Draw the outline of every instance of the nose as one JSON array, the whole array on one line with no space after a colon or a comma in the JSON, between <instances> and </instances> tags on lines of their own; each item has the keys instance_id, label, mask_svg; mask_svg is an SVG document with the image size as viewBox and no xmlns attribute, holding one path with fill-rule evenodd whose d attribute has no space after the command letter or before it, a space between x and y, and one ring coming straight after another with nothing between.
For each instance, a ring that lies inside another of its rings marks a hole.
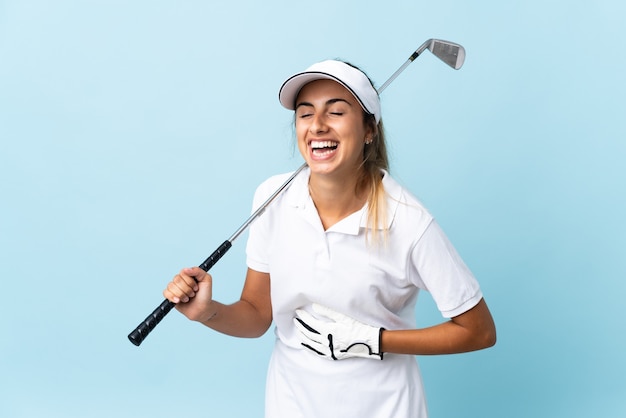
<instances>
[{"instance_id":1,"label":"nose","mask_svg":"<svg viewBox=\"0 0 626 418\"><path fill-rule=\"evenodd\" d=\"M317 114L313 116L313 118L309 127L309 131L314 134L318 134L326 131L327 127L325 119L325 116L322 112L321 114Z\"/></svg>"}]
</instances>

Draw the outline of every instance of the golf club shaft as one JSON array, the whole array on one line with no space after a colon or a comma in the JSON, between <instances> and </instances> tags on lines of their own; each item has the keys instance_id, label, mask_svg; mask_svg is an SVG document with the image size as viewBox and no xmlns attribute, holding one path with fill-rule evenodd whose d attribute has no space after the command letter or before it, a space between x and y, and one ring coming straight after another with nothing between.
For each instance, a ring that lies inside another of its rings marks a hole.
<instances>
[{"instance_id":1,"label":"golf club shaft","mask_svg":"<svg viewBox=\"0 0 626 418\"><path fill-rule=\"evenodd\" d=\"M382 84L378 90L379 94L392 82L397 78L397 76L405 70L407 66L411 64L423 51L427 49L428 45L433 41L430 39L425 42L406 60L404 64L395 71L383 85Z\"/></svg>"},{"instance_id":2,"label":"golf club shaft","mask_svg":"<svg viewBox=\"0 0 626 418\"><path fill-rule=\"evenodd\" d=\"M217 263L232 246L233 242L244 232L255 219L263 213L266 208L293 180L308 164L304 163L253 213L229 239L225 241L199 266L202 270L207 271ZM139 346L149 334L173 308L175 304L166 299L127 336L133 345ZM416 50L411 56L381 87L377 89L378 94L382 93L394 79L434 41L430 38Z\"/></svg>"}]
</instances>

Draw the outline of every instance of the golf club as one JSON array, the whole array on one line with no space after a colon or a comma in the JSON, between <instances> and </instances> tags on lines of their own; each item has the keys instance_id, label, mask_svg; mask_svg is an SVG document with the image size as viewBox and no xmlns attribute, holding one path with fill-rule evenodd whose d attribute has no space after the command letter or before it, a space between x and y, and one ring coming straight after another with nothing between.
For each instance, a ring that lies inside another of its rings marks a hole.
<instances>
[{"instance_id":1,"label":"golf club","mask_svg":"<svg viewBox=\"0 0 626 418\"><path fill-rule=\"evenodd\" d=\"M454 69L459 69L463 64L465 56L465 51L463 47L451 42L435 39L429 39L420 46L398 70L376 91L381 94L392 81L412 62L423 52L427 49L444 62ZM225 241L199 266L202 270L207 271L218 262L231 247L233 243L249 226L252 222L262 214L267 207L292 181L308 165L304 163L246 220L234 234ZM166 299L127 336L134 345L139 346L149 334L173 308L175 304Z\"/></svg>"}]
</instances>

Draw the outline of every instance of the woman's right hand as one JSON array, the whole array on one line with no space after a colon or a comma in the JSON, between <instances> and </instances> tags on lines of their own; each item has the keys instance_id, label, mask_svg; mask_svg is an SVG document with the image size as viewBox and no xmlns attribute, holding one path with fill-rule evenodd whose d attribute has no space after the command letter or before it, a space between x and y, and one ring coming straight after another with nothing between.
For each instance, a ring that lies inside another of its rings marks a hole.
<instances>
[{"instance_id":1,"label":"woman's right hand","mask_svg":"<svg viewBox=\"0 0 626 418\"><path fill-rule=\"evenodd\" d=\"M192 268L184 268L169 282L163 293L165 298L176 304L175 308L191 320L202 322L211 318L215 313L215 308L212 302L212 276L197 266Z\"/></svg>"}]
</instances>

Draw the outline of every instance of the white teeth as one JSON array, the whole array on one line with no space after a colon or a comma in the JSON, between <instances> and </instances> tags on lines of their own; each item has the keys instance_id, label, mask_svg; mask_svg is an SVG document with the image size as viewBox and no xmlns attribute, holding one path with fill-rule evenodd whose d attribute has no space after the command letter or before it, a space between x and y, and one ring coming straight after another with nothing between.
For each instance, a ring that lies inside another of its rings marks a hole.
<instances>
[{"instance_id":1,"label":"white teeth","mask_svg":"<svg viewBox=\"0 0 626 418\"><path fill-rule=\"evenodd\" d=\"M333 141L311 141L311 147L315 149L316 148L328 148L337 146L337 142Z\"/></svg>"},{"instance_id":2,"label":"white teeth","mask_svg":"<svg viewBox=\"0 0 626 418\"><path fill-rule=\"evenodd\" d=\"M328 148L326 149L313 149L313 154L319 157L325 156L333 153L335 151L332 149L328 149Z\"/></svg>"}]
</instances>

